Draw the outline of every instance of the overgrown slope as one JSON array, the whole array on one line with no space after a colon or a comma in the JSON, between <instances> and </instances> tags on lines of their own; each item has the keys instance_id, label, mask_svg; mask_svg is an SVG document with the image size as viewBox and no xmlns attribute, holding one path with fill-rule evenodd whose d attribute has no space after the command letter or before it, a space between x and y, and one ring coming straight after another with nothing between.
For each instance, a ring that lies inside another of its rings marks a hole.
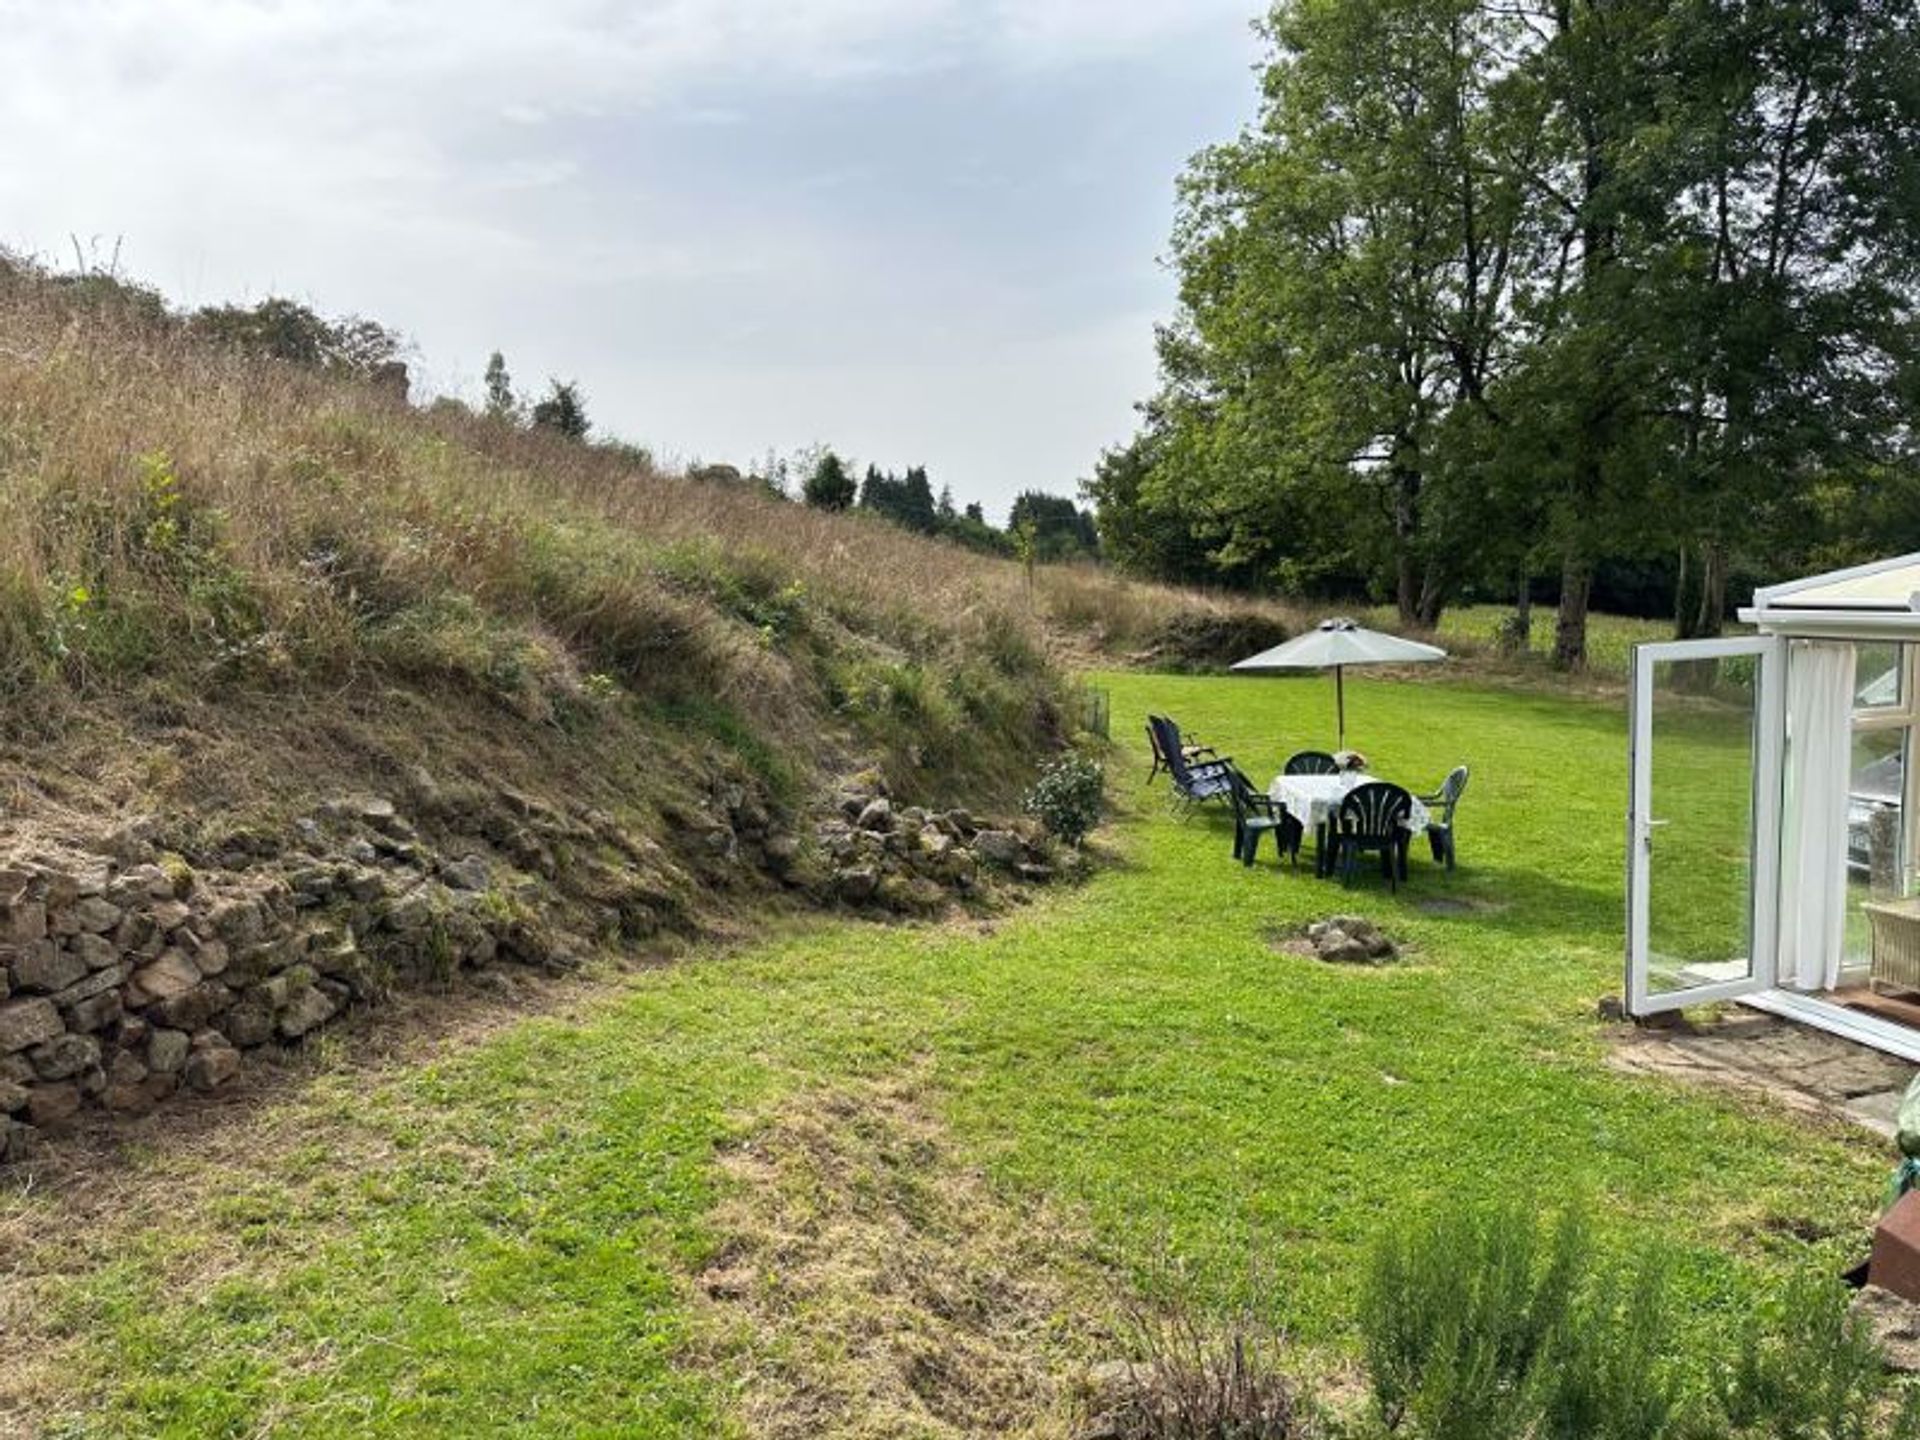
<instances>
[{"instance_id":1,"label":"overgrown slope","mask_svg":"<svg viewBox=\"0 0 1920 1440\"><path fill-rule=\"evenodd\" d=\"M125 286L63 281L0 259L0 1020L0 1160L94 1099L110 1109L144 1109L187 1080L222 1084L236 1063L221 1048L290 1040L396 983L505 958L564 964L601 944L723 923L766 905L847 902L921 914L976 891L988 871L1029 882L1051 873L1041 849L980 816L1007 815L1040 761L1069 741L1084 712L1065 675L1072 658L1133 648L1189 659L1220 638L1218 606L1081 572L1028 572L858 516L821 513L746 485L660 474L623 446L598 447L442 406L416 411L390 385L355 381L219 346Z\"/></svg>"}]
</instances>

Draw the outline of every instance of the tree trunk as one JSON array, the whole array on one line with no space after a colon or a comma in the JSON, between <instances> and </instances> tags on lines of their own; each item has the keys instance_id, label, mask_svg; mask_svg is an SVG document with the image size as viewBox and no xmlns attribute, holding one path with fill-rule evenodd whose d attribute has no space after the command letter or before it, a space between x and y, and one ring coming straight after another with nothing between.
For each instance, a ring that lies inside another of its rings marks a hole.
<instances>
[{"instance_id":1,"label":"tree trunk","mask_svg":"<svg viewBox=\"0 0 1920 1440\"><path fill-rule=\"evenodd\" d=\"M1415 560L1409 549L1402 547L1396 557L1396 604L1400 623L1404 628L1418 625L1419 599L1419 585Z\"/></svg>"},{"instance_id":2,"label":"tree trunk","mask_svg":"<svg viewBox=\"0 0 1920 1440\"><path fill-rule=\"evenodd\" d=\"M1423 476L1417 465L1409 466L1405 460L1411 448L1404 440L1396 448L1393 462L1396 602L1399 619L1403 626L1416 626L1420 623L1421 585L1419 557L1420 524L1419 501Z\"/></svg>"},{"instance_id":3,"label":"tree trunk","mask_svg":"<svg viewBox=\"0 0 1920 1440\"><path fill-rule=\"evenodd\" d=\"M1587 624L1592 578L1592 563L1585 554L1576 550L1569 550L1563 562L1561 592L1556 621L1554 664L1559 669L1572 672L1584 670L1587 662Z\"/></svg>"},{"instance_id":4,"label":"tree trunk","mask_svg":"<svg viewBox=\"0 0 1920 1440\"><path fill-rule=\"evenodd\" d=\"M1700 638L1718 638L1724 633L1727 583L1727 565L1724 547L1715 540L1703 543L1698 605L1693 635Z\"/></svg>"},{"instance_id":5,"label":"tree trunk","mask_svg":"<svg viewBox=\"0 0 1920 1440\"><path fill-rule=\"evenodd\" d=\"M1674 591L1673 622L1673 635L1678 641L1691 638L1698 607L1698 597L1696 577L1689 563L1690 547L1683 543L1678 550L1677 573Z\"/></svg>"},{"instance_id":6,"label":"tree trunk","mask_svg":"<svg viewBox=\"0 0 1920 1440\"><path fill-rule=\"evenodd\" d=\"M1532 615L1531 574L1524 565L1520 570L1515 593L1515 604L1510 626L1509 645L1516 654L1526 655L1531 649Z\"/></svg>"},{"instance_id":7,"label":"tree trunk","mask_svg":"<svg viewBox=\"0 0 1920 1440\"><path fill-rule=\"evenodd\" d=\"M1427 564L1418 600L1416 622L1421 629L1430 631L1436 629L1446 606L1448 598L1448 588L1439 561L1433 560Z\"/></svg>"}]
</instances>

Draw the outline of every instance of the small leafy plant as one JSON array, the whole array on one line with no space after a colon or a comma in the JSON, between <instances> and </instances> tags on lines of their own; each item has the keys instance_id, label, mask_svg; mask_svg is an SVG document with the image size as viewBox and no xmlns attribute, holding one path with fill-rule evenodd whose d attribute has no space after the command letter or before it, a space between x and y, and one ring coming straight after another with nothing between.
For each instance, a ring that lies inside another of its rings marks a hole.
<instances>
[{"instance_id":1,"label":"small leafy plant","mask_svg":"<svg viewBox=\"0 0 1920 1440\"><path fill-rule=\"evenodd\" d=\"M1104 811L1104 772L1099 764L1079 751L1068 751L1047 764L1025 798L1024 809L1039 820L1050 834L1067 844L1077 846L1099 822Z\"/></svg>"}]
</instances>

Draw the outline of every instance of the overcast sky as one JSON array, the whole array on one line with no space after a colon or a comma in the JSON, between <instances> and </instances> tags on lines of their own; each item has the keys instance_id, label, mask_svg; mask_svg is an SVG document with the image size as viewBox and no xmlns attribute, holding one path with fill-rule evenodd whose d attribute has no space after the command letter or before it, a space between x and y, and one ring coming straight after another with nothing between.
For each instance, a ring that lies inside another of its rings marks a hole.
<instances>
[{"instance_id":1,"label":"overcast sky","mask_svg":"<svg viewBox=\"0 0 1920 1440\"><path fill-rule=\"evenodd\" d=\"M290 294L330 313L362 312L408 334L422 386L474 396L489 352L500 347L524 392L553 375L578 379L598 424L669 456L737 462L819 440L891 468L917 462L995 515L1023 487L1069 492L1103 445L1125 438L1153 375L1151 326L1170 311L1173 284L1162 268L1178 168L1196 148L1231 135L1255 105L1253 0L361 0L0 0L0 244L63 263L75 236L185 304Z\"/></svg>"}]
</instances>

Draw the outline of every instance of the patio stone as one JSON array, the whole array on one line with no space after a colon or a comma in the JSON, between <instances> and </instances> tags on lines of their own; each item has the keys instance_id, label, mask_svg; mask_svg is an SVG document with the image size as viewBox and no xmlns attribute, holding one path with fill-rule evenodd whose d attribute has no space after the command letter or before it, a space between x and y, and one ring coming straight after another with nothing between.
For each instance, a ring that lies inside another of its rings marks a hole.
<instances>
[{"instance_id":1,"label":"patio stone","mask_svg":"<svg viewBox=\"0 0 1920 1440\"><path fill-rule=\"evenodd\" d=\"M1766 1015L1739 1012L1677 1031L1618 1025L1610 1066L1629 1073L1663 1077L1684 1083L1715 1085L1759 1096L1797 1114L1844 1120L1890 1140L1895 1110L1917 1067L1837 1037Z\"/></svg>"}]
</instances>

